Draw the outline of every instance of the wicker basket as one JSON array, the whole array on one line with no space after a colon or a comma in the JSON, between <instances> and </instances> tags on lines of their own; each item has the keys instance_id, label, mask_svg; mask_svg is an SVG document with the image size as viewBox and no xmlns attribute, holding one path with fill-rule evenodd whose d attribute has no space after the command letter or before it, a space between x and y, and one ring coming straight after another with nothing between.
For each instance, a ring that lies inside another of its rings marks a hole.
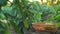
<instances>
[{"instance_id":1,"label":"wicker basket","mask_svg":"<svg viewBox=\"0 0 60 34\"><path fill-rule=\"evenodd\" d=\"M44 23L40 22L42 23L33 23L32 26L35 31L45 31L56 32L57 31L57 27L55 23L52 23L48 24Z\"/></svg>"}]
</instances>

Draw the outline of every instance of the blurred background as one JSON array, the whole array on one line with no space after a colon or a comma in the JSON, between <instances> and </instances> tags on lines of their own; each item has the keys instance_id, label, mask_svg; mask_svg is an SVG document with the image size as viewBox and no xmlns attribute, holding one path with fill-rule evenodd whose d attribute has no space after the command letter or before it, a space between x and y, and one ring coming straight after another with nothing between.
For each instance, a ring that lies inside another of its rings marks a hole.
<instances>
[{"instance_id":1,"label":"blurred background","mask_svg":"<svg viewBox=\"0 0 60 34\"><path fill-rule=\"evenodd\" d=\"M23 34L27 31L32 27L32 23L44 22L47 23L56 23L57 26L60 27L60 0L0 0L0 34L19 34ZM15 33L13 33L13 32L14 32Z\"/></svg>"}]
</instances>

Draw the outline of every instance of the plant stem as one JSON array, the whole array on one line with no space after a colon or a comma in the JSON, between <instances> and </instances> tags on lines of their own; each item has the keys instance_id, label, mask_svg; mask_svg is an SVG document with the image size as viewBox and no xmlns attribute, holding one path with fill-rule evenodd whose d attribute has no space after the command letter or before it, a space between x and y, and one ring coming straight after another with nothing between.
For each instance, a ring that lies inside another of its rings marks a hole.
<instances>
[{"instance_id":1,"label":"plant stem","mask_svg":"<svg viewBox=\"0 0 60 34\"><path fill-rule=\"evenodd\" d=\"M1 11L1 5L0 7L0 13Z\"/></svg>"}]
</instances>

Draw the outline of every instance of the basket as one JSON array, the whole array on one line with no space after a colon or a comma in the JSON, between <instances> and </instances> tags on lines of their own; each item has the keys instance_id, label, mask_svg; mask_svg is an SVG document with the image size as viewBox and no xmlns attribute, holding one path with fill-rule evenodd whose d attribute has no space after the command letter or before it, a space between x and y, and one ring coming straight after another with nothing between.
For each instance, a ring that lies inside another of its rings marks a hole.
<instances>
[{"instance_id":1,"label":"basket","mask_svg":"<svg viewBox=\"0 0 60 34\"><path fill-rule=\"evenodd\" d=\"M33 23L32 26L35 31L47 31L56 32L57 31L57 27L55 23L48 24L40 22L38 23Z\"/></svg>"}]
</instances>

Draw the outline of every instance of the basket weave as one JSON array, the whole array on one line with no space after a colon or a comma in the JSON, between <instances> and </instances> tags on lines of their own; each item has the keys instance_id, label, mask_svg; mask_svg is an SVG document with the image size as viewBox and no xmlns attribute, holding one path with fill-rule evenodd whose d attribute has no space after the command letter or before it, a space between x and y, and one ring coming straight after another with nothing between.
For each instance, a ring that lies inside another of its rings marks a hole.
<instances>
[{"instance_id":1,"label":"basket weave","mask_svg":"<svg viewBox=\"0 0 60 34\"><path fill-rule=\"evenodd\" d=\"M34 24L32 24L32 26L35 31L51 31L51 32L56 32L58 28L57 27L55 23L52 23L52 24L46 24L46 23L34 23ZM51 30L52 27L54 28ZM49 28L47 28L47 25ZM49 29L50 28L50 29ZM49 30L48 29L49 29Z\"/></svg>"}]
</instances>

